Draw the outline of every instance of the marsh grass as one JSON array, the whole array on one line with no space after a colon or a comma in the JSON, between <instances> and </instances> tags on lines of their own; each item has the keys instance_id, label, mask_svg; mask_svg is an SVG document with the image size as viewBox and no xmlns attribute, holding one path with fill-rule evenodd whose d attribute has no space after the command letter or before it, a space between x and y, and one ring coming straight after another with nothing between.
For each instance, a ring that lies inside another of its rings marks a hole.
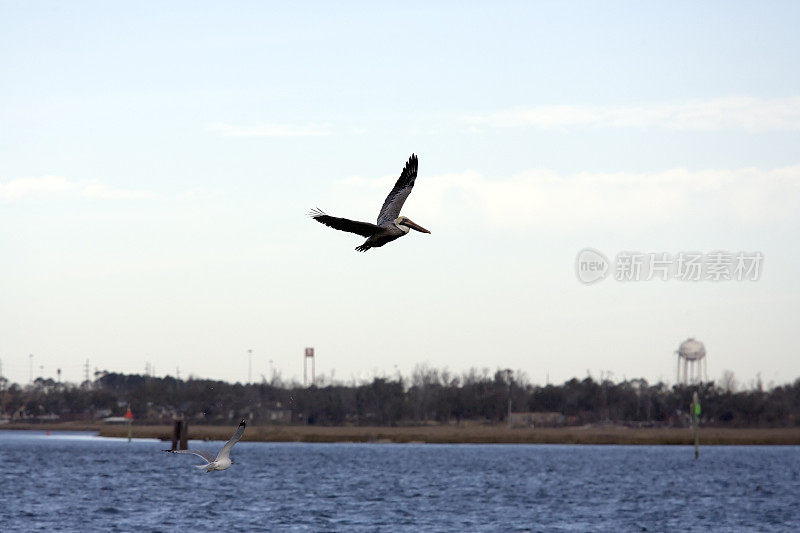
<instances>
[{"instance_id":1,"label":"marsh grass","mask_svg":"<svg viewBox=\"0 0 800 533\"><path fill-rule=\"evenodd\" d=\"M629 428L617 426L596 426L528 429L476 424L472 425L439 425L392 427L358 426L331 427L327 426L249 426L244 435L243 441L282 442L317 442L430 443L497 443L590 444L689 445L693 442L691 430L687 428ZM769 445L800 445L800 428L701 428L701 445ZM231 426L202 426L189 424L189 439L210 440L227 440L235 429ZM134 426L132 435L136 438L156 438L171 441L172 426ZM124 426L104 426L99 429L99 435L109 437L126 437L128 429Z\"/></svg>"}]
</instances>

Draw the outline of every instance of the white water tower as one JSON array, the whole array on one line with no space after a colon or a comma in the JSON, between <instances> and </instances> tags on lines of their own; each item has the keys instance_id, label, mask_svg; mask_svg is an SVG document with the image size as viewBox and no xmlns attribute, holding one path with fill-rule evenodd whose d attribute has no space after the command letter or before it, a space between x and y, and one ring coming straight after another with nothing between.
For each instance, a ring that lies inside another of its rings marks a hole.
<instances>
[{"instance_id":1,"label":"white water tower","mask_svg":"<svg viewBox=\"0 0 800 533\"><path fill-rule=\"evenodd\" d=\"M708 381L706 350L703 343L692 338L690 338L680 344L679 349L675 352L677 355L677 383L685 385L700 383L704 381Z\"/></svg>"}]
</instances>

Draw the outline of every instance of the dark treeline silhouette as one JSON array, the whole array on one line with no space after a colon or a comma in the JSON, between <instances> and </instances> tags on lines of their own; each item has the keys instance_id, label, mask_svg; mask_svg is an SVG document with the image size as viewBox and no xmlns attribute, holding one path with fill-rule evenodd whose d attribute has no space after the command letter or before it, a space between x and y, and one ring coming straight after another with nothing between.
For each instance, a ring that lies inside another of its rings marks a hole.
<instances>
[{"instance_id":1,"label":"dark treeline silhouette","mask_svg":"<svg viewBox=\"0 0 800 533\"><path fill-rule=\"evenodd\" d=\"M609 423L643 426L686 425L693 390L699 390L703 410L701 419L704 424L735 427L783 427L800 425L800 377L793 383L764 390L760 382L748 390L734 391L732 375L724 387L711 382L696 387L668 386L662 383L650 384L641 378L614 383L608 379L572 379L560 385L536 386L508 371L480 372L473 370L458 376L443 370L418 367L409 379L378 377L367 383L335 384L305 388L295 384L284 384L279 378L250 385L200 379L179 380L169 376L163 378L100 372L94 381L76 385L38 379L33 385L22 387L0 378L0 417L16 420L85 420L124 415L129 405L137 422L167 422L178 412L196 423L231 423L244 417L257 423L273 423L385 425L468 422L500 423L507 420L510 399L512 412L559 413L559 424L571 425Z\"/></svg>"}]
</instances>

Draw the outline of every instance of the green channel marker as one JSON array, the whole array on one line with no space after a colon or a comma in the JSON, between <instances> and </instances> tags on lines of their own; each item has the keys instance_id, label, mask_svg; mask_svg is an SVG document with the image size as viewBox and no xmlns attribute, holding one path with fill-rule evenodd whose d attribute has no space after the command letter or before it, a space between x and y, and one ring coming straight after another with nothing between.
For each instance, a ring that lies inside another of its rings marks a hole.
<instances>
[{"instance_id":1,"label":"green channel marker","mask_svg":"<svg viewBox=\"0 0 800 533\"><path fill-rule=\"evenodd\" d=\"M694 439L695 459L699 459L699 419L701 412L701 407L696 390L693 394L692 404L690 407L690 411L692 414L692 422Z\"/></svg>"}]
</instances>

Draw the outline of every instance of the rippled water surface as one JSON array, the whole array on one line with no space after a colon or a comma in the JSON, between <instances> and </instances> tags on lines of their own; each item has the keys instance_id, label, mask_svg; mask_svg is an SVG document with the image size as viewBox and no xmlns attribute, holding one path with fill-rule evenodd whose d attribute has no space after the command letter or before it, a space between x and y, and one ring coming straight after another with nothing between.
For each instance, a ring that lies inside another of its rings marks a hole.
<instances>
[{"instance_id":1,"label":"rippled water surface","mask_svg":"<svg viewBox=\"0 0 800 533\"><path fill-rule=\"evenodd\" d=\"M200 458L162 453L163 443L96 438L87 433L62 434L25 431L0 431L0 530L148 531L201 530L350 531L354 530L389 531L800 531L800 447L704 447L697 462L690 447L497 445L284 444L241 442L233 450L234 465L229 470L207 474L191 466L201 462ZM216 451L222 443L191 442L190 446Z\"/></svg>"}]
</instances>

